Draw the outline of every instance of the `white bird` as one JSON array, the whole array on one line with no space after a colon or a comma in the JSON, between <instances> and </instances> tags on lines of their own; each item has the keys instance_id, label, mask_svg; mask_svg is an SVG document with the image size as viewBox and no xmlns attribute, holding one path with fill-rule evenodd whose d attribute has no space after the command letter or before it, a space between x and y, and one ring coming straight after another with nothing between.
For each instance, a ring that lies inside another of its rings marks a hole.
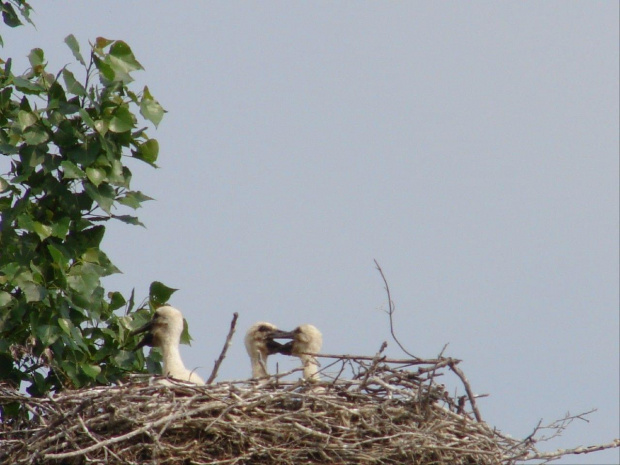
<instances>
[{"instance_id":1,"label":"white bird","mask_svg":"<svg viewBox=\"0 0 620 465\"><path fill-rule=\"evenodd\" d=\"M283 338L292 339L293 335L289 332L279 330L275 325L267 322L257 322L250 327L246 333L244 341L246 349L250 358L252 370L252 378L261 378L269 376L267 369L267 360L268 356L279 352L283 345L273 340L275 338Z\"/></svg>"},{"instance_id":2,"label":"white bird","mask_svg":"<svg viewBox=\"0 0 620 465\"><path fill-rule=\"evenodd\" d=\"M150 346L159 347L162 353L163 363L163 374L172 378L201 385L205 384L203 379L194 372L187 369L182 361L179 349L179 345L184 326L184 322L182 314L179 310L171 306L162 306L156 310L151 321L131 333L133 335L143 333L147 333L142 341L137 345L135 350L139 349L146 345ZM162 384L172 384L167 381Z\"/></svg>"},{"instance_id":3,"label":"white bird","mask_svg":"<svg viewBox=\"0 0 620 465\"><path fill-rule=\"evenodd\" d=\"M292 355L297 357L302 361L303 371L303 377L308 380L315 381L319 380L318 368L319 364L317 360L313 355L320 352L322 345L322 334L316 327L310 324L303 324L292 331L293 341L283 345L279 352L286 355Z\"/></svg>"}]
</instances>

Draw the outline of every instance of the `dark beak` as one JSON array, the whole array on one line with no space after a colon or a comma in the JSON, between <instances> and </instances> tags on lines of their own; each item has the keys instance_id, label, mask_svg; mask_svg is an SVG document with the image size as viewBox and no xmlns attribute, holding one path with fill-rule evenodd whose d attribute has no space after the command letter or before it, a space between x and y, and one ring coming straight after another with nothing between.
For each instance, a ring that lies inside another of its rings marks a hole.
<instances>
[{"instance_id":1,"label":"dark beak","mask_svg":"<svg viewBox=\"0 0 620 465\"><path fill-rule=\"evenodd\" d=\"M294 332L290 331L286 331L277 329L278 330L274 330L270 336L270 339L294 339Z\"/></svg>"},{"instance_id":2,"label":"dark beak","mask_svg":"<svg viewBox=\"0 0 620 465\"><path fill-rule=\"evenodd\" d=\"M292 356L293 345L293 341L290 341L284 344L280 344L276 342L274 342L274 344L278 344L279 347L274 350L278 353L284 355Z\"/></svg>"},{"instance_id":3,"label":"dark beak","mask_svg":"<svg viewBox=\"0 0 620 465\"><path fill-rule=\"evenodd\" d=\"M284 344L274 341L274 339L294 339L294 332L286 331L277 329L273 331L268 340L267 343L268 354L271 355L278 353L286 355L291 355L292 347L292 341Z\"/></svg>"},{"instance_id":4,"label":"dark beak","mask_svg":"<svg viewBox=\"0 0 620 465\"><path fill-rule=\"evenodd\" d=\"M143 333L147 333L141 341L136 346L133 350L136 351L140 349L145 346L152 346L153 340L153 336L150 331L153 326L153 319L141 327L135 330L130 333L131 336L137 335Z\"/></svg>"}]
</instances>

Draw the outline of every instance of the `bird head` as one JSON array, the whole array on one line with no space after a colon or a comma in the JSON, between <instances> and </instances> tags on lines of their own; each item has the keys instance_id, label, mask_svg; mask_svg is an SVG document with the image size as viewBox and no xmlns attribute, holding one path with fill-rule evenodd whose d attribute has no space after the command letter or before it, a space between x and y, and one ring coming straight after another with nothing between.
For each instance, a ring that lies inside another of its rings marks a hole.
<instances>
[{"instance_id":1,"label":"bird head","mask_svg":"<svg viewBox=\"0 0 620 465\"><path fill-rule=\"evenodd\" d=\"M262 359L265 360L267 356L279 353L283 345L273 339L293 339L293 333L281 330L271 323L265 322L257 322L248 329L245 338L245 345L249 355L251 356L257 352L260 354Z\"/></svg>"},{"instance_id":2,"label":"bird head","mask_svg":"<svg viewBox=\"0 0 620 465\"><path fill-rule=\"evenodd\" d=\"M164 341L170 341L170 343L177 344L179 343L184 326L184 320L181 312L175 308L170 306L161 306L155 312L151 320L143 326L131 332L131 335L146 333L144 337L134 350L137 350L145 346L152 346L159 347L163 345Z\"/></svg>"},{"instance_id":3,"label":"bird head","mask_svg":"<svg viewBox=\"0 0 620 465\"><path fill-rule=\"evenodd\" d=\"M290 342L281 345L279 353L286 355L296 355L306 353L319 353L322 346L322 334L316 327L310 324L305 324L299 326L292 331L293 338Z\"/></svg>"}]
</instances>

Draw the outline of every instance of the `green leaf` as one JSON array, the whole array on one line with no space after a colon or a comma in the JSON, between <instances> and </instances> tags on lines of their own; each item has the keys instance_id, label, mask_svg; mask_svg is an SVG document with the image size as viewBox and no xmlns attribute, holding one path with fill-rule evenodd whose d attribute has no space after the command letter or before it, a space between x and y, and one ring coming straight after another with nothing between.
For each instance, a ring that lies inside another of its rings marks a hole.
<instances>
[{"instance_id":1,"label":"green leaf","mask_svg":"<svg viewBox=\"0 0 620 465\"><path fill-rule=\"evenodd\" d=\"M103 37L97 37L95 43L95 47L102 50L110 44L114 42L114 40L107 39Z\"/></svg>"},{"instance_id":2,"label":"green leaf","mask_svg":"<svg viewBox=\"0 0 620 465\"><path fill-rule=\"evenodd\" d=\"M96 120L95 123L95 129L99 134L104 135L108 132L109 126L107 122L102 120Z\"/></svg>"},{"instance_id":3,"label":"green leaf","mask_svg":"<svg viewBox=\"0 0 620 465\"><path fill-rule=\"evenodd\" d=\"M22 25L22 23L19 18L12 6L8 2L2 4L2 14L4 23L10 27L16 27Z\"/></svg>"},{"instance_id":4,"label":"green leaf","mask_svg":"<svg viewBox=\"0 0 620 465\"><path fill-rule=\"evenodd\" d=\"M69 34L65 39L65 42L71 50L74 56L81 64L85 66L85 62L80 52L79 44L77 40L73 34Z\"/></svg>"},{"instance_id":5,"label":"green leaf","mask_svg":"<svg viewBox=\"0 0 620 465\"><path fill-rule=\"evenodd\" d=\"M127 302L127 307L126 312L127 314L132 311L135 305L135 288L132 288L132 290L128 301Z\"/></svg>"},{"instance_id":6,"label":"green leaf","mask_svg":"<svg viewBox=\"0 0 620 465\"><path fill-rule=\"evenodd\" d=\"M129 215L114 215L113 217L125 223L145 227L145 226L142 222L141 223L137 217Z\"/></svg>"},{"instance_id":7,"label":"green leaf","mask_svg":"<svg viewBox=\"0 0 620 465\"><path fill-rule=\"evenodd\" d=\"M32 282L22 284L21 288L24 293L26 297L26 302L30 303L31 302L36 302L43 301L47 295L47 291L44 287L39 285Z\"/></svg>"},{"instance_id":8,"label":"green leaf","mask_svg":"<svg viewBox=\"0 0 620 465\"><path fill-rule=\"evenodd\" d=\"M47 225L45 225L39 222L34 222L34 226L33 228L34 232L38 235L41 241L45 240L46 239L50 236L52 235L52 227Z\"/></svg>"},{"instance_id":9,"label":"green leaf","mask_svg":"<svg viewBox=\"0 0 620 465\"><path fill-rule=\"evenodd\" d=\"M73 326L70 320L66 318L58 318L57 320L58 324L63 331L68 335L71 335L71 327Z\"/></svg>"},{"instance_id":10,"label":"green leaf","mask_svg":"<svg viewBox=\"0 0 620 465\"><path fill-rule=\"evenodd\" d=\"M115 78L115 72L110 65L96 56L93 55L93 61L98 70L100 74L100 79L103 84L107 84L106 80L107 82L113 82Z\"/></svg>"},{"instance_id":11,"label":"green leaf","mask_svg":"<svg viewBox=\"0 0 620 465\"><path fill-rule=\"evenodd\" d=\"M132 129L135 124L133 115L126 106L121 106L115 111L113 116L109 123L109 130L116 133L120 133L128 131Z\"/></svg>"},{"instance_id":12,"label":"green leaf","mask_svg":"<svg viewBox=\"0 0 620 465\"><path fill-rule=\"evenodd\" d=\"M147 372L155 374L162 374L162 367L161 363L162 359L161 352L157 348L153 348L146 359Z\"/></svg>"},{"instance_id":13,"label":"green leaf","mask_svg":"<svg viewBox=\"0 0 620 465\"><path fill-rule=\"evenodd\" d=\"M86 173L71 161L66 160L61 162L61 166L63 170L64 178L69 179L82 179L86 177Z\"/></svg>"},{"instance_id":14,"label":"green leaf","mask_svg":"<svg viewBox=\"0 0 620 465\"><path fill-rule=\"evenodd\" d=\"M86 170L86 174L88 178L95 186L99 186L102 182L106 180L106 173L103 169L91 167L87 167Z\"/></svg>"},{"instance_id":15,"label":"green leaf","mask_svg":"<svg viewBox=\"0 0 620 465\"><path fill-rule=\"evenodd\" d=\"M117 39L110 48L109 54L111 62L114 67L118 67L125 72L129 72L143 69L142 65L136 60L134 55L127 43L126 43Z\"/></svg>"},{"instance_id":16,"label":"green leaf","mask_svg":"<svg viewBox=\"0 0 620 465\"><path fill-rule=\"evenodd\" d=\"M107 173L108 182L114 185L125 187L129 187L130 172L123 166L120 160L114 159L110 161L111 169ZM129 177L125 178L128 173Z\"/></svg>"},{"instance_id":17,"label":"green leaf","mask_svg":"<svg viewBox=\"0 0 620 465\"><path fill-rule=\"evenodd\" d=\"M30 127L23 133L24 141L29 145L38 145L46 142L49 138L47 132L40 128L36 127Z\"/></svg>"},{"instance_id":18,"label":"green leaf","mask_svg":"<svg viewBox=\"0 0 620 465\"><path fill-rule=\"evenodd\" d=\"M97 158L99 154L101 147L97 140L88 140L83 144L75 147L67 152L68 158L73 162L83 167L91 165ZM85 178L85 172L84 175Z\"/></svg>"},{"instance_id":19,"label":"green leaf","mask_svg":"<svg viewBox=\"0 0 620 465\"><path fill-rule=\"evenodd\" d=\"M154 99L150 93L149 89L145 86L143 93L143 96L140 102L140 112L142 116L153 123L157 127L161 121L163 117L165 112L164 108L160 105L158 101Z\"/></svg>"},{"instance_id":20,"label":"green leaf","mask_svg":"<svg viewBox=\"0 0 620 465\"><path fill-rule=\"evenodd\" d=\"M6 307L7 305L11 303L12 300L14 300L12 296L8 292L2 291L0 291L0 308Z\"/></svg>"},{"instance_id":21,"label":"green leaf","mask_svg":"<svg viewBox=\"0 0 620 465\"><path fill-rule=\"evenodd\" d=\"M67 283L69 287L87 298L89 298L94 290L99 286L100 280L100 275L92 265L84 265L73 267L70 274L67 278Z\"/></svg>"},{"instance_id":22,"label":"green leaf","mask_svg":"<svg viewBox=\"0 0 620 465\"><path fill-rule=\"evenodd\" d=\"M92 129L96 129L95 123L88 113L84 108L79 108L79 112L85 124Z\"/></svg>"},{"instance_id":23,"label":"green leaf","mask_svg":"<svg viewBox=\"0 0 620 465\"><path fill-rule=\"evenodd\" d=\"M47 247L54 262L62 270L66 269L68 265L69 260L68 259L63 252L53 245L48 243Z\"/></svg>"},{"instance_id":24,"label":"green leaf","mask_svg":"<svg viewBox=\"0 0 620 465\"><path fill-rule=\"evenodd\" d=\"M158 157L159 147L158 141L155 139L150 139L143 143L139 145L137 151L133 151L133 155L134 157L144 161L153 166L155 166L155 163Z\"/></svg>"},{"instance_id":25,"label":"green leaf","mask_svg":"<svg viewBox=\"0 0 620 465\"><path fill-rule=\"evenodd\" d=\"M19 153L19 148L14 145L5 143L0 143L0 154L8 155L15 154Z\"/></svg>"},{"instance_id":26,"label":"green leaf","mask_svg":"<svg viewBox=\"0 0 620 465\"><path fill-rule=\"evenodd\" d=\"M44 64L44 54L43 50L39 48L36 48L31 50L30 54L28 56L32 68L35 68Z\"/></svg>"},{"instance_id":27,"label":"green leaf","mask_svg":"<svg viewBox=\"0 0 620 465\"><path fill-rule=\"evenodd\" d=\"M136 360L136 356L134 352L130 351L121 350L114 354L114 360L117 365L123 367L131 367Z\"/></svg>"},{"instance_id":28,"label":"green leaf","mask_svg":"<svg viewBox=\"0 0 620 465\"><path fill-rule=\"evenodd\" d=\"M91 378L96 378L101 372L101 367L100 367L96 365L91 365L87 364L85 365L81 365L81 367L80 367L85 374Z\"/></svg>"},{"instance_id":29,"label":"green leaf","mask_svg":"<svg viewBox=\"0 0 620 465\"><path fill-rule=\"evenodd\" d=\"M54 343L61 335L59 330L57 326L44 324L35 327L35 332L37 336L41 342L44 346L48 346Z\"/></svg>"},{"instance_id":30,"label":"green leaf","mask_svg":"<svg viewBox=\"0 0 620 465\"><path fill-rule=\"evenodd\" d=\"M21 129L24 130L29 127L33 125L37 122L38 118L34 113L21 110L18 113L18 121Z\"/></svg>"},{"instance_id":31,"label":"green leaf","mask_svg":"<svg viewBox=\"0 0 620 465\"><path fill-rule=\"evenodd\" d=\"M149 299L154 309L167 303L171 295L179 289L170 288L166 286L162 283L157 281L151 283L149 291Z\"/></svg>"},{"instance_id":32,"label":"green leaf","mask_svg":"<svg viewBox=\"0 0 620 465\"><path fill-rule=\"evenodd\" d=\"M126 304L126 300L120 292L111 292L107 294L110 301L110 310L116 310L122 307Z\"/></svg>"},{"instance_id":33,"label":"green leaf","mask_svg":"<svg viewBox=\"0 0 620 465\"><path fill-rule=\"evenodd\" d=\"M190 345L191 345L191 341L192 339L189 333L187 321L184 318L183 323L184 321L184 327L181 336L180 340L181 344Z\"/></svg>"},{"instance_id":34,"label":"green leaf","mask_svg":"<svg viewBox=\"0 0 620 465\"><path fill-rule=\"evenodd\" d=\"M67 217L64 217L52 225L52 234L53 236L64 240L68 233L71 219Z\"/></svg>"},{"instance_id":35,"label":"green leaf","mask_svg":"<svg viewBox=\"0 0 620 465\"><path fill-rule=\"evenodd\" d=\"M85 190L89 197L93 199L99 206L103 211L109 214L111 213L111 208L114 202L115 196L114 192L111 186L107 184L103 184L97 187L87 182L84 186Z\"/></svg>"},{"instance_id":36,"label":"green leaf","mask_svg":"<svg viewBox=\"0 0 620 465\"><path fill-rule=\"evenodd\" d=\"M65 68L62 72L63 78L65 82L66 86L68 92L74 95L82 96L86 96L86 91L82 84L76 80L74 75L70 71Z\"/></svg>"},{"instance_id":37,"label":"green leaf","mask_svg":"<svg viewBox=\"0 0 620 465\"><path fill-rule=\"evenodd\" d=\"M35 223L31 216L29 214L25 213L20 215L19 215L17 219L17 223L19 228L24 229L28 231L34 232L34 227Z\"/></svg>"},{"instance_id":38,"label":"green leaf","mask_svg":"<svg viewBox=\"0 0 620 465\"><path fill-rule=\"evenodd\" d=\"M45 92L46 88L21 77L17 76L13 78L13 82L17 88L17 89L26 93L31 93L36 94L40 93Z\"/></svg>"},{"instance_id":39,"label":"green leaf","mask_svg":"<svg viewBox=\"0 0 620 465\"><path fill-rule=\"evenodd\" d=\"M153 200L152 198L145 195L139 191L128 191L126 195L117 201L122 204L130 207L134 209L137 209L141 207L141 203L145 201Z\"/></svg>"},{"instance_id":40,"label":"green leaf","mask_svg":"<svg viewBox=\"0 0 620 465\"><path fill-rule=\"evenodd\" d=\"M31 145L29 146L22 146L20 152L20 156L24 166L33 168L45 162L47 155L46 150L42 150L37 146ZM40 175L28 176L28 182L31 187L35 185L39 187L41 186L40 182L44 180ZM29 169L26 173L33 174Z\"/></svg>"}]
</instances>

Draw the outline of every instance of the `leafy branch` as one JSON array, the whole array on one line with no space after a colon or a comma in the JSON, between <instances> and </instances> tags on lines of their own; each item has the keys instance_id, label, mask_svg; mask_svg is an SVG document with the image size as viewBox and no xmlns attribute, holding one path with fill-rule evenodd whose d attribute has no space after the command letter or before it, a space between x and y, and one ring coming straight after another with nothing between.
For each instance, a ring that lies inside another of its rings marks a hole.
<instances>
[{"instance_id":1,"label":"leafy branch","mask_svg":"<svg viewBox=\"0 0 620 465\"><path fill-rule=\"evenodd\" d=\"M0 64L0 154L7 162L7 172L0 175L0 345L0 380L17 387L24 383L28 393L38 396L56 390L115 382L129 371L143 371L144 355L122 349L130 340L130 332L146 321L154 307L165 302L175 290L153 282L147 305L134 308L133 294L128 301L118 292L106 292L100 283L104 277L120 272L100 246L109 220L118 220L129 224L142 225L136 216L119 211L123 209L136 210L151 198L139 191L130 189L132 174L124 160L135 159L155 168L159 149L157 140L149 137L141 119L158 126L165 112L146 86L138 92L132 86L132 73L143 69L126 42L99 37L90 46L88 63L84 58L75 36L69 35L65 40L83 77L82 83L68 66L55 73L49 72L43 49L34 48L28 56L30 67L20 75L13 72L11 58ZM25 1L0 2L5 21L18 6L23 15L30 10ZM154 352L146 359L149 370L158 371L158 354ZM115 313L124 307L125 315Z\"/></svg>"}]
</instances>

